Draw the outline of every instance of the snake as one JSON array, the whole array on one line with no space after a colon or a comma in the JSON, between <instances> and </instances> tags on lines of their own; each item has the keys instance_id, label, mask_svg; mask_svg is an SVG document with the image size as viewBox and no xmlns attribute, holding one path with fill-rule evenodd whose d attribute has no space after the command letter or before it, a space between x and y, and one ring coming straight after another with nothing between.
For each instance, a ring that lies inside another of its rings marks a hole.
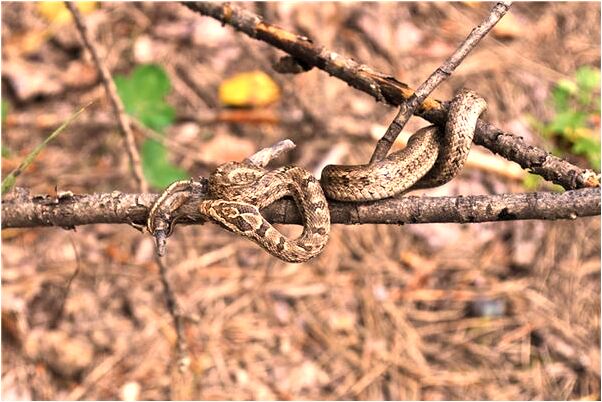
<instances>
[{"instance_id":1,"label":"snake","mask_svg":"<svg viewBox=\"0 0 602 402\"><path fill-rule=\"evenodd\" d=\"M199 212L213 222L234 233L249 238L273 255L284 261L297 263L307 261L321 253L329 238L330 230L330 215L327 201L318 181L307 169L296 166L286 166L270 171L246 162L227 162L217 167L207 180L206 187L206 194L197 206ZM301 214L303 223L303 232L295 239L290 239L283 234L261 215L260 210L286 196L292 196ZM176 210L186 199L177 200L173 195L190 185L186 181L173 183L154 205L148 219L148 230L153 233L162 226L158 217L164 203L169 210ZM168 225L168 236L171 232L171 225Z\"/></svg>"},{"instance_id":2,"label":"snake","mask_svg":"<svg viewBox=\"0 0 602 402\"><path fill-rule=\"evenodd\" d=\"M205 195L198 203L198 211L208 219L230 231L248 238L279 259L295 263L307 261L321 253L327 243L330 232L330 214L326 197L339 201L371 201L395 196L414 189L434 187L448 182L460 172L468 156L478 118L487 107L485 100L471 90L462 89L454 97L450 103L445 130L432 125L419 130L411 136L406 147L373 164L359 165L329 165L324 168L319 182L309 171L297 166L286 166L270 171L249 162L228 162L218 166L206 181ZM285 236L260 214L261 210L284 196L292 196L302 216L303 228L302 234L293 240ZM173 225L165 223L165 217L182 205L190 197L178 198L177 193L192 186L192 182L174 182L159 198L152 207L147 224L149 231L154 234L162 230L169 236Z\"/></svg>"},{"instance_id":3,"label":"snake","mask_svg":"<svg viewBox=\"0 0 602 402\"><path fill-rule=\"evenodd\" d=\"M384 199L417 189L436 187L445 184L460 172L467 158L472 142L478 118L487 108L487 102L471 89L461 89L453 98L449 105L448 117L444 130L432 125L419 130L411 136L405 148L391 154L382 160L372 164L358 165L328 165L322 171L320 182L323 190L328 198L340 201L370 201Z\"/></svg>"}]
</instances>

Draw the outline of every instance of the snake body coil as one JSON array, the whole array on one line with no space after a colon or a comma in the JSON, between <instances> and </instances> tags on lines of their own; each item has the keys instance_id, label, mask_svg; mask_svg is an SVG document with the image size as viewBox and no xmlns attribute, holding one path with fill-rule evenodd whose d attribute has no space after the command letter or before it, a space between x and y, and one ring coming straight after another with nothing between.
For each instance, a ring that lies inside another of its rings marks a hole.
<instances>
[{"instance_id":1,"label":"snake body coil","mask_svg":"<svg viewBox=\"0 0 602 402\"><path fill-rule=\"evenodd\" d=\"M208 179L206 196L198 204L199 211L208 218L230 231L249 238L280 259L291 262L301 262L309 260L321 252L328 240L330 231L330 215L325 194L331 199L347 201L362 201L382 199L413 189L438 186L452 179L461 169L469 152L478 117L486 108L486 102L472 91L462 90L455 96L450 105L446 126L443 133L435 126L426 127L413 134L405 149L390 155L382 161L370 165L352 166L328 166L323 170L320 184L307 170L299 167L289 166L271 171L267 171L248 162L230 162L219 166ZM149 213L148 226L150 232L163 239L171 233L173 224L168 217L188 199L193 188L191 181L173 183L159 198ZM272 226L260 213L260 209L287 195L294 198L303 220L303 233L296 239L289 239Z\"/></svg>"},{"instance_id":2,"label":"snake body coil","mask_svg":"<svg viewBox=\"0 0 602 402\"><path fill-rule=\"evenodd\" d=\"M330 216L326 199L318 181L304 168L289 166L270 171L244 163L230 162L218 167L214 173L209 177L208 186L209 199L200 202L198 208L201 213L230 231L248 237L272 254L283 260L291 262L301 262L309 260L320 253L328 241L330 230ZM258 211L286 195L292 195L303 218L303 233L296 239L290 240L270 224Z\"/></svg>"},{"instance_id":3,"label":"snake body coil","mask_svg":"<svg viewBox=\"0 0 602 402\"><path fill-rule=\"evenodd\" d=\"M421 129L411 136L406 147L371 165L327 165L322 172L321 185L328 198L344 201L363 201L383 199L409 190L439 186L447 182L457 175L466 161L479 115L486 109L486 101L470 90L461 90L454 98L450 105L447 122L443 134L435 125Z\"/></svg>"}]
</instances>

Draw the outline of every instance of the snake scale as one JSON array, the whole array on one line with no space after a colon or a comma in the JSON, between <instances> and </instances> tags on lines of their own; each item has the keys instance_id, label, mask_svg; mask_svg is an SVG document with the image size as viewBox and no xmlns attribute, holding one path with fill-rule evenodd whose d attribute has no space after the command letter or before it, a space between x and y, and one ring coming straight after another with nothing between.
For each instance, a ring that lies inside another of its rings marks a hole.
<instances>
[{"instance_id":1,"label":"snake scale","mask_svg":"<svg viewBox=\"0 0 602 402\"><path fill-rule=\"evenodd\" d=\"M330 216L326 197L341 201L368 201L382 199L420 188L434 187L446 183L459 173L466 161L479 115L486 109L486 102L474 92L465 89L458 92L450 104L445 130L432 126L421 129L412 135L406 147L371 165L330 165L324 168L320 182L302 167L288 166L269 171L246 162L229 162L219 166L207 180L207 196L197 204L200 213L231 232L247 237L275 256L285 261L294 262L307 261L320 253L328 241L330 230ZM289 239L268 222L260 213L260 209L287 195L293 197L303 219L303 233L296 239ZM155 216L162 203L170 198L164 193L149 213L148 228L151 233L155 233L158 220Z\"/></svg>"},{"instance_id":2,"label":"snake scale","mask_svg":"<svg viewBox=\"0 0 602 402\"><path fill-rule=\"evenodd\" d=\"M327 243L330 231L330 216L326 199L318 181L305 169L294 166L286 166L273 171L269 171L247 164L235 162L229 162L218 167L214 173L209 177L208 192L213 199L204 200L199 203L199 211L230 231L246 236L257 243L267 251L283 260L291 262L303 262L319 254ZM303 218L303 233L296 239L290 240L274 227L260 214L259 210L287 195L292 195Z\"/></svg>"},{"instance_id":3,"label":"snake scale","mask_svg":"<svg viewBox=\"0 0 602 402\"><path fill-rule=\"evenodd\" d=\"M429 126L419 130L411 136L406 147L371 165L329 165L323 169L321 179L322 188L329 198L342 201L363 201L383 199L414 189L434 187L444 184L457 175L464 165L470 149L478 117L486 108L485 100L472 91L465 89L459 91L451 101L445 128L442 134L436 126Z\"/></svg>"}]
</instances>

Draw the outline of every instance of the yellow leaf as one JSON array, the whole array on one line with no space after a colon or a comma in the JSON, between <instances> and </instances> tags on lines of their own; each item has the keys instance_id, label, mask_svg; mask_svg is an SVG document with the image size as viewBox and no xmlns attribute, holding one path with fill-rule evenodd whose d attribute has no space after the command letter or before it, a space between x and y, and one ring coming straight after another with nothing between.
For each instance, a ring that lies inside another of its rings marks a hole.
<instances>
[{"instance_id":1,"label":"yellow leaf","mask_svg":"<svg viewBox=\"0 0 602 402\"><path fill-rule=\"evenodd\" d=\"M50 22L59 24L63 24L71 21L71 14L64 4L63 2L43 1L36 3L37 11ZM74 3L82 14L87 14L92 12L98 8L97 2L91 1L78 1Z\"/></svg>"},{"instance_id":2,"label":"yellow leaf","mask_svg":"<svg viewBox=\"0 0 602 402\"><path fill-rule=\"evenodd\" d=\"M265 106L278 100L280 95L280 90L276 83L265 73L261 71L253 71L238 74L222 82L219 88L219 98L221 103L228 106L246 107Z\"/></svg>"}]
</instances>

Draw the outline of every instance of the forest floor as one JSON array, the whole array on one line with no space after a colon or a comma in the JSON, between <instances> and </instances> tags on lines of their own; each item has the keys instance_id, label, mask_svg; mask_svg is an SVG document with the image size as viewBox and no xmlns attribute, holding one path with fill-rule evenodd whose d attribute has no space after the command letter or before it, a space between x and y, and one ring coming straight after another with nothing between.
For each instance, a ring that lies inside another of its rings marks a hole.
<instances>
[{"instance_id":1,"label":"forest floor","mask_svg":"<svg viewBox=\"0 0 602 402\"><path fill-rule=\"evenodd\" d=\"M90 225L67 231L59 228L11 229L2 230L2 399L207 399L234 400L267 399L463 400L600 399L600 217L565 221L515 221L479 224L450 224L334 226L325 252L308 263L290 264L277 260L254 244L213 225L178 227L169 243L167 262L176 297L187 319L184 332L191 360L189 370L182 374L175 363L176 333L166 307L151 237L125 225ZM167 100L176 109L175 121L166 130L170 160L193 176L206 175L220 162L241 159L286 137L298 146L283 162L304 166L318 174L324 163L366 164L376 143L397 111L317 69L294 75L280 75L270 67L283 53L176 3L104 3L84 17L112 73L127 75L139 64L155 63L166 71L172 88ZM97 101L44 150L16 184L38 194L136 191L116 122L94 66L71 21L50 23L35 3L2 3L2 98L9 105L2 132L3 177L69 115L91 100ZM550 148L530 122L549 122L554 113L549 100L556 82L573 79L579 66L600 66L600 3L518 3L433 96L446 101L461 87L473 88L489 101L485 119L537 146ZM239 3L279 26L417 87L488 13L491 3L347 3ZM475 146L488 167L502 163L496 171L472 163L450 184L424 192L430 195L464 195L530 191L518 166ZM238 73L257 70L267 73L281 89L278 99L268 106L234 110L223 107L218 92L221 83ZM402 134L404 138L427 123L413 117ZM579 166L588 167L584 157L567 157ZM136 142L145 141L145 133L136 129ZM287 233L299 233L299 228L281 227Z\"/></svg>"}]
</instances>

